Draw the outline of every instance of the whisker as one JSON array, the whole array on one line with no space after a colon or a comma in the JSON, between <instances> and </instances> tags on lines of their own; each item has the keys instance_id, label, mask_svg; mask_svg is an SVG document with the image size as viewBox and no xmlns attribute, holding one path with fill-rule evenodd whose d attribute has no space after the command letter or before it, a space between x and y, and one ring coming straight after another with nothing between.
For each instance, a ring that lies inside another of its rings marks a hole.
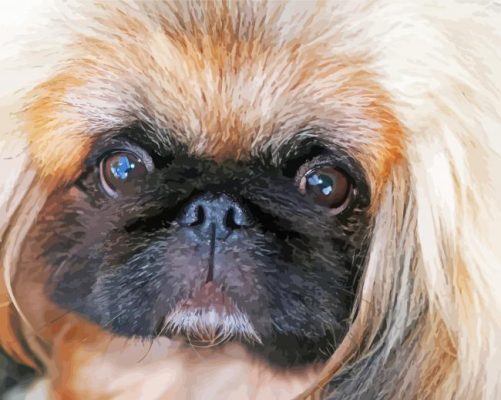
<instances>
[{"instance_id":1,"label":"whisker","mask_svg":"<svg viewBox=\"0 0 501 400\"><path fill-rule=\"evenodd\" d=\"M150 342L149 347L145 354L142 358L137 361L138 364L142 362L147 357L151 350L153 346L154 340L155 339L151 339Z\"/></svg>"},{"instance_id":2,"label":"whisker","mask_svg":"<svg viewBox=\"0 0 501 400\"><path fill-rule=\"evenodd\" d=\"M69 311L65 311L56 317L51 320L48 321L38 328L34 333L37 335L41 333L46 329L50 327L50 326L58 321L72 312L71 310L67 310Z\"/></svg>"},{"instance_id":3,"label":"whisker","mask_svg":"<svg viewBox=\"0 0 501 400\"><path fill-rule=\"evenodd\" d=\"M127 310L123 310L123 311L114 316L114 317L107 322L103 325L103 328L105 328L111 324L111 323L124 314Z\"/></svg>"}]
</instances>

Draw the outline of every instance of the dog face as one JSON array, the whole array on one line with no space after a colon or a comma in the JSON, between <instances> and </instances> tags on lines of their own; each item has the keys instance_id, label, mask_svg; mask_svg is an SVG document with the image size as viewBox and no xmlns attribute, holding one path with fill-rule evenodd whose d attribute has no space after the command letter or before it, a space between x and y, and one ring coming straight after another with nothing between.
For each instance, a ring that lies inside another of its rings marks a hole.
<instances>
[{"instance_id":1,"label":"dog face","mask_svg":"<svg viewBox=\"0 0 501 400\"><path fill-rule=\"evenodd\" d=\"M40 361L56 397L114 398L119 391L138 399L146 386L153 391L145 397L196 398L183 382L198 384L200 398L243 398L263 384L261 371L274 382L256 398L289 398L315 384L341 398L495 398L499 388L499 329L497 215L498 194L483 181L499 169L499 155L489 147L497 145L501 80L498 71L499 9L494 3L446 1L331 1L309 2L208 2L168 1L63 2L71 23L28 24L49 29L49 36L17 56L30 66L27 74L0 61L3 77L14 77L0 87L2 128L1 163L0 220L3 277L0 337L3 347L26 362ZM215 345L232 342L203 352L208 358L196 360L188 344ZM228 396L228 370L238 388ZM135 383L154 371L157 380ZM23 43L17 37L2 48ZM297 387L289 391L292 370Z\"/></svg>"},{"instance_id":2,"label":"dog face","mask_svg":"<svg viewBox=\"0 0 501 400\"><path fill-rule=\"evenodd\" d=\"M47 330L69 315L113 336L153 340L164 335L178 343L210 346L233 341L272 367L306 367L327 360L339 346L357 312L356 302L382 197L395 165L401 160L403 135L399 122L390 111L389 98L370 71L372 59L362 57L360 50L327 45L340 33L329 24L321 23L327 4L314 7L300 3L236 4L228 9L226 2L202 4L199 11L183 2L143 3L136 9L125 4L103 5L86 15L84 30L71 33L64 62L30 92L22 117L29 144L30 168L35 169L40 206L22 238L11 283L18 307L43 339L53 345L64 329Z\"/></svg>"},{"instance_id":3,"label":"dog face","mask_svg":"<svg viewBox=\"0 0 501 400\"><path fill-rule=\"evenodd\" d=\"M126 32L120 22L113 28L125 41L106 42L86 37L72 67L41 86L28 113L33 152L42 176L55 187L26 239L19 266L22 285L38 273L44 297L63 310L76 313L118 335L149 338L165 335L202 343L238 340L273 364L286 366L309 363L329 357L347 330L371 232L371 207L375 204L389 164L397 157L397 126L384 107L382 94L361 68L348 68L315 46L299 52L295 41L311 39L308 25L284 38L277 30L258 40L262 27L233 28L207 33L203 27L225 20L233 26L240 14L252 19L257 10L241 5L237 12L210 6L211 21L199 21L191 14L183 29L170 8ZM151 46L143 46L141 39L150 41ZM117 55L127 51L127 59ZM373 145L382 150L375 155ZM285 78L287 69L293 76Z\"/></svg>"},{"instance_id":4,"label":"dog face","mask_svg":"<svg viewBox=\"0 0 501 400\"><path fill-rule=\"evenodd\" d=\"M354 160L315 139L301 140L301 134L272 152L260 152L244 161L228 160L216 162L209 157L195 156L181 143L174 145L167 140L152 142L152 134L135 129L125 134L112 135L95 142L77 182L53 192L25 243L20 268L44 270L47 276L45 290L49 299L64 309L78 313L118 335L148 337L157 335L182 336L193 342L240 340L273 362L286 365L309 362L328 357L345 332L349 319L370 225L367 211L369 193L363 170Z\"/></svg>"}]
</instances>

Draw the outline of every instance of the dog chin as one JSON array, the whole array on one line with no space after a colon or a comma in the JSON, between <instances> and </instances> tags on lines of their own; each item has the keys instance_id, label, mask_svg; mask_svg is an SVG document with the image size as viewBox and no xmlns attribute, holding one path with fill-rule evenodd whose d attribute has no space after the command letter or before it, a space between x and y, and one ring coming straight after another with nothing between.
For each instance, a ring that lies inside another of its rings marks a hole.
<instances>
[{"instance_id":1,"label":"dog chin","mask_svg":"<svg viewBox=\"0 0 501 400\"><path fill-rule=\"evenodd\" d=\"M186 341L193 345L206 347L209 346L214 346L231 341L237 341L251 343L261 343L260 337L247 315L237 310L230 312L222 311L216 307L204 308L188 308L181 306L165 318L159 330L159 335L167 336L173 339L178 339Z\"/></svg>"},{"instance_id":2,"label":"dog chin","mask_svg":"<svg viewBox=\"0 0 501 400\"><path fill-rule=\"evenodd\" d=\"M233 301L221 291L219 287L211 282L204 285L188 299L180 302L175 308L161 323L158 330L159 335L186 340L191 344L202 346L213 346L230 341L238 341L250 343L261 343L260 337L247 314L241 311Z\"/></svg>"}]
</instances>

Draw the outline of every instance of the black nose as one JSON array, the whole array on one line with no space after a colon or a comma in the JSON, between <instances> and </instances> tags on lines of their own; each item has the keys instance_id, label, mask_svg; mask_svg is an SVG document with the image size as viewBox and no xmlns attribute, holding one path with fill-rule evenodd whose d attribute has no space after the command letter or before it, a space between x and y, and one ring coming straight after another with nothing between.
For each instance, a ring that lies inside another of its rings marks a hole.
<instances>
[{"instance_id":1,"label":"black nose","mask_svg":"<svg viewBox=\"0 0 501 400\"><path fill-rule=\"evenodd\" d=\"M234 230L250 226L252 222L248 213L238 202L228 195L223 193L218 194L205 194L194 199L184 210L178 219L179 224L186 227L189 226L196 230L203 236L215 235L215 239L225 240Z\"/></svg>"}]
</instances>

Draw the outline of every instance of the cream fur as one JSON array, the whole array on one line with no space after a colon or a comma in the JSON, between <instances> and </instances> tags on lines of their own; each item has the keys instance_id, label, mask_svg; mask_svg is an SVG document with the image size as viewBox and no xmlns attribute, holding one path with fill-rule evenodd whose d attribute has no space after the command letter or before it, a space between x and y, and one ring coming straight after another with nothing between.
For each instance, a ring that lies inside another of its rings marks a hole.
<instances>
[{"instance_id":1,"label":"cream fur","mask_svg":"<svg viewBox=\"0 0 501 400\"><path fill-rule=\"evenodd\" d=\"M346 338L347 354L335 356L323 375L324 381L344 373L338 362L349 358L354 366L375 355L380 366L388 365L393 350L403 356L389 398L408 398L410 392L417 398L452 399L501 399L501 247L498 243L501 230L501 106L501 4L489 1L417 0L331 0L322 5L322 19L312 21L311 30L320 25L331 27L327 32L329 51L337 55L362 55L369 60L365 67L389 96L391 110L402 126L405 136L404 158L392 170L378 209L374 238L360 296L360 311L351 334ZM18 1L2 4L0 25L9 24L0 35L0 226L4 274L7 281L16 268L7 261L16 259L6 247L13 224L12 216L34 179L28 145L16 114L24 107L22 95L34 85L46 80L68 54L59 52L70 38L64 35L65 27L44 23L44 18L62 7L51 2L30 0L30 8ZM241 364L230 356L224 359L226 367L213 376L204 366L185 362L187 354L164 361L179 378L173 378L172 390L187 391L170 398L252 398L248 389L265 381L259 378L243 379L259 370L248 357ZM101 372L109 368L107 389L125 382L139 388L149 368L119 372L119 363L110 356L101 370L91 363L89 367ZM279 20L285 23L284 42L305 21L313 8L310 3L291 3L285 5ZM269 384L271 392L262 392L262 399L281 398L276 393L288 386L288 377ZM81 30L93 30L72 11L63 11ZM297 380L296 394L312 382L310 372ZM366 394L374 381L367 380L352 388ZM385 321L391 321L382 339L375 334ZM375 369L372 380L383 379ZM334 385L327 390L343 392ZM138 398L154 398L133 394Z\"/></svg>"}]
</instances>

